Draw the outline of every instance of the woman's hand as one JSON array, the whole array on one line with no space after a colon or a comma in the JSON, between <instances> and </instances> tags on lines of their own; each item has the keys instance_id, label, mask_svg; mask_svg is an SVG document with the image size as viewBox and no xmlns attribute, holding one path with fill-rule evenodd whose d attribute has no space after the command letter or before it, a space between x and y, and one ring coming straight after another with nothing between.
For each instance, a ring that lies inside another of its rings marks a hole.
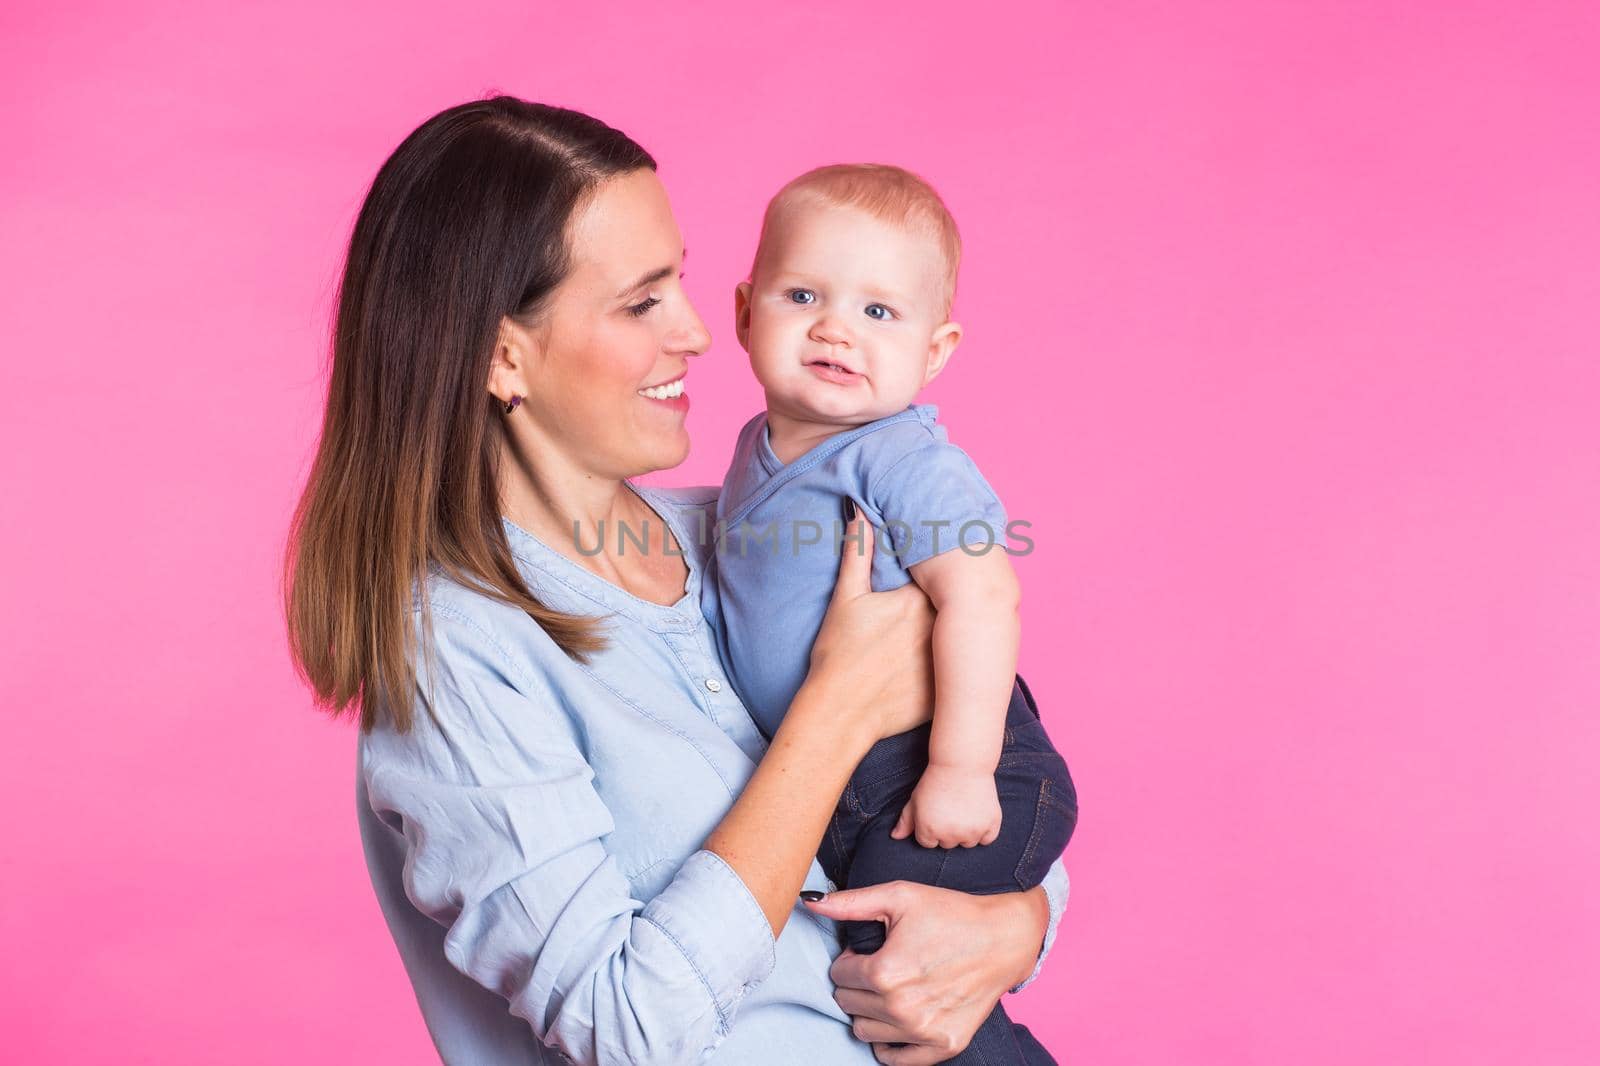
<instances>
[{"instance_id":1,"label":"woman's hand","mask_svg":"<svg viewBox=\"0 0 1600 1066\"><path fill-rule=\"evenodd\" d=\"M895 1066L922 1066L947 1060L962 1051L1003 994L1027 978L1035 966L1048 922L1048 903L1042 888L984 896L901 881L834 893L807 905L816 913L838 920L884 921L889 929L886 944L872 956L843 951L830 969L838 1005L853 1018L856 1037L871 1043L878 1061Z\"/></svg>"},{"instance_id":2,"label":"woman's hand","mask_svg":"<svg viewBox=\"0 0 1600 1066\"><path fill-rule=\"evenodd\" d=\"M847 527L841 551L840 569L831 602L812 648L806 686L833 695L829 702L837 715L855 715L867 743L914 728L930 719L933 705L933 667L931 641L934 612L926 594L914 583L888 592L872 593L870 583L874 541L872 526L858 513Z\"/></svg>"}]
</instances>

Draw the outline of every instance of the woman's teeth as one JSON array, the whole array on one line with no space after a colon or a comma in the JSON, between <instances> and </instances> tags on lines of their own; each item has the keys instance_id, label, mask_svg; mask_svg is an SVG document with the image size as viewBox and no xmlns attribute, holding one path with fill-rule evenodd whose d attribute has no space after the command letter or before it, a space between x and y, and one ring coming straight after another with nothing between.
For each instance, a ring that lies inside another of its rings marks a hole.
<instances>
[{"instance_id":1,"label":"woman's teeth","mask_svg":"<svg viewBox=\"0 0 1600 1066\"><path fill-rule=\"evenodd\" d=\"M661 400L676 398L684 393L684 379L680 378L675 381L663 385L637 390L638 394L650 398Z\"/></svg>"}]
</instances>

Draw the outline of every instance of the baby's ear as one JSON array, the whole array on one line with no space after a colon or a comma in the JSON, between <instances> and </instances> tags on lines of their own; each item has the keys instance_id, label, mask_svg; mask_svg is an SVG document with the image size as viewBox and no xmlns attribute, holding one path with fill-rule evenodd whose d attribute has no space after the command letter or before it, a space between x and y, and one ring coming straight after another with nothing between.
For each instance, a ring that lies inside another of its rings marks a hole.
<instances>
[{"instance_id":1,"label":"baby's ear","mask_svg":"<svg viewBox=\"0 0 1600 1066\"><path fill-rule=\"evenodd\" d=\"M954 322L947 322L935 330L930 341L923 385L930 383L942 372L961 340L963 332L961 325Z\"/></svg>"},{"instance_id":2,"label":"baby's ear","mask_svg":"<svg viewBox=\"0 0 1600 1066\"><path fill-rule=\"evenodd\" d=\"M741 346L748 352L749 348L750 311L752 288L750 280L737 284L734 295L735 303L735 322L737 338Z\"/></svg>"}]
</instances>

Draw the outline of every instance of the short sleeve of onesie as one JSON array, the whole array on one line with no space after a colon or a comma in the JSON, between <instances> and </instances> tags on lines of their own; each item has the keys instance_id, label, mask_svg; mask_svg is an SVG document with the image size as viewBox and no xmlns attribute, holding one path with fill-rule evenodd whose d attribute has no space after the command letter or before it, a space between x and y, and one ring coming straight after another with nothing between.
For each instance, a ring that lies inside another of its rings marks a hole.
<instances>
[{"instance_id":1,"label":"short sleeve of onesie","mask_svg":"<svg viewBox=\"0 0 1600 1066\"><path fill-rule=\"evenodd\" d=\"M961 547L973 556L1004 548L1007 517L1002 503L969 456L962 449L945 441L942 427L935 427L924 444L914 447L870 480L867 502L877 511L901 566L907 569L940 553Z\"/></svg>"}]
</instances>

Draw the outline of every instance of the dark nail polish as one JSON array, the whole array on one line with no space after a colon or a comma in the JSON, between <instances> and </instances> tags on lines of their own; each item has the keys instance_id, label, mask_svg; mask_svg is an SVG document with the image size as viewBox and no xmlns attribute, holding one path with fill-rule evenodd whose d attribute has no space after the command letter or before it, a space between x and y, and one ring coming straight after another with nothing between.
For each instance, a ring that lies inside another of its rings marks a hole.
<instances>
[{"instance_id":1,"label":"dark nail polish","mask_svg":"<svg viewBox=\"0 0 1600 1066\"><path fill-rule=\"evenodd\" d=\"M856 505L853 499L847 496L843 498L841 506L844 521L847 525L856 518Z\"/></svg>"},{"instance_id":2,"label":"dark nail polish","mask_svg":"<svg viewBox=\"0 0 1600 1066\"><path fill-rule=\"evenodd\" d=\"M825 898L825 893L813 890L804 890L799 893L800 899L807 902L819 902Z\"/></svg>"}]
</instances>

